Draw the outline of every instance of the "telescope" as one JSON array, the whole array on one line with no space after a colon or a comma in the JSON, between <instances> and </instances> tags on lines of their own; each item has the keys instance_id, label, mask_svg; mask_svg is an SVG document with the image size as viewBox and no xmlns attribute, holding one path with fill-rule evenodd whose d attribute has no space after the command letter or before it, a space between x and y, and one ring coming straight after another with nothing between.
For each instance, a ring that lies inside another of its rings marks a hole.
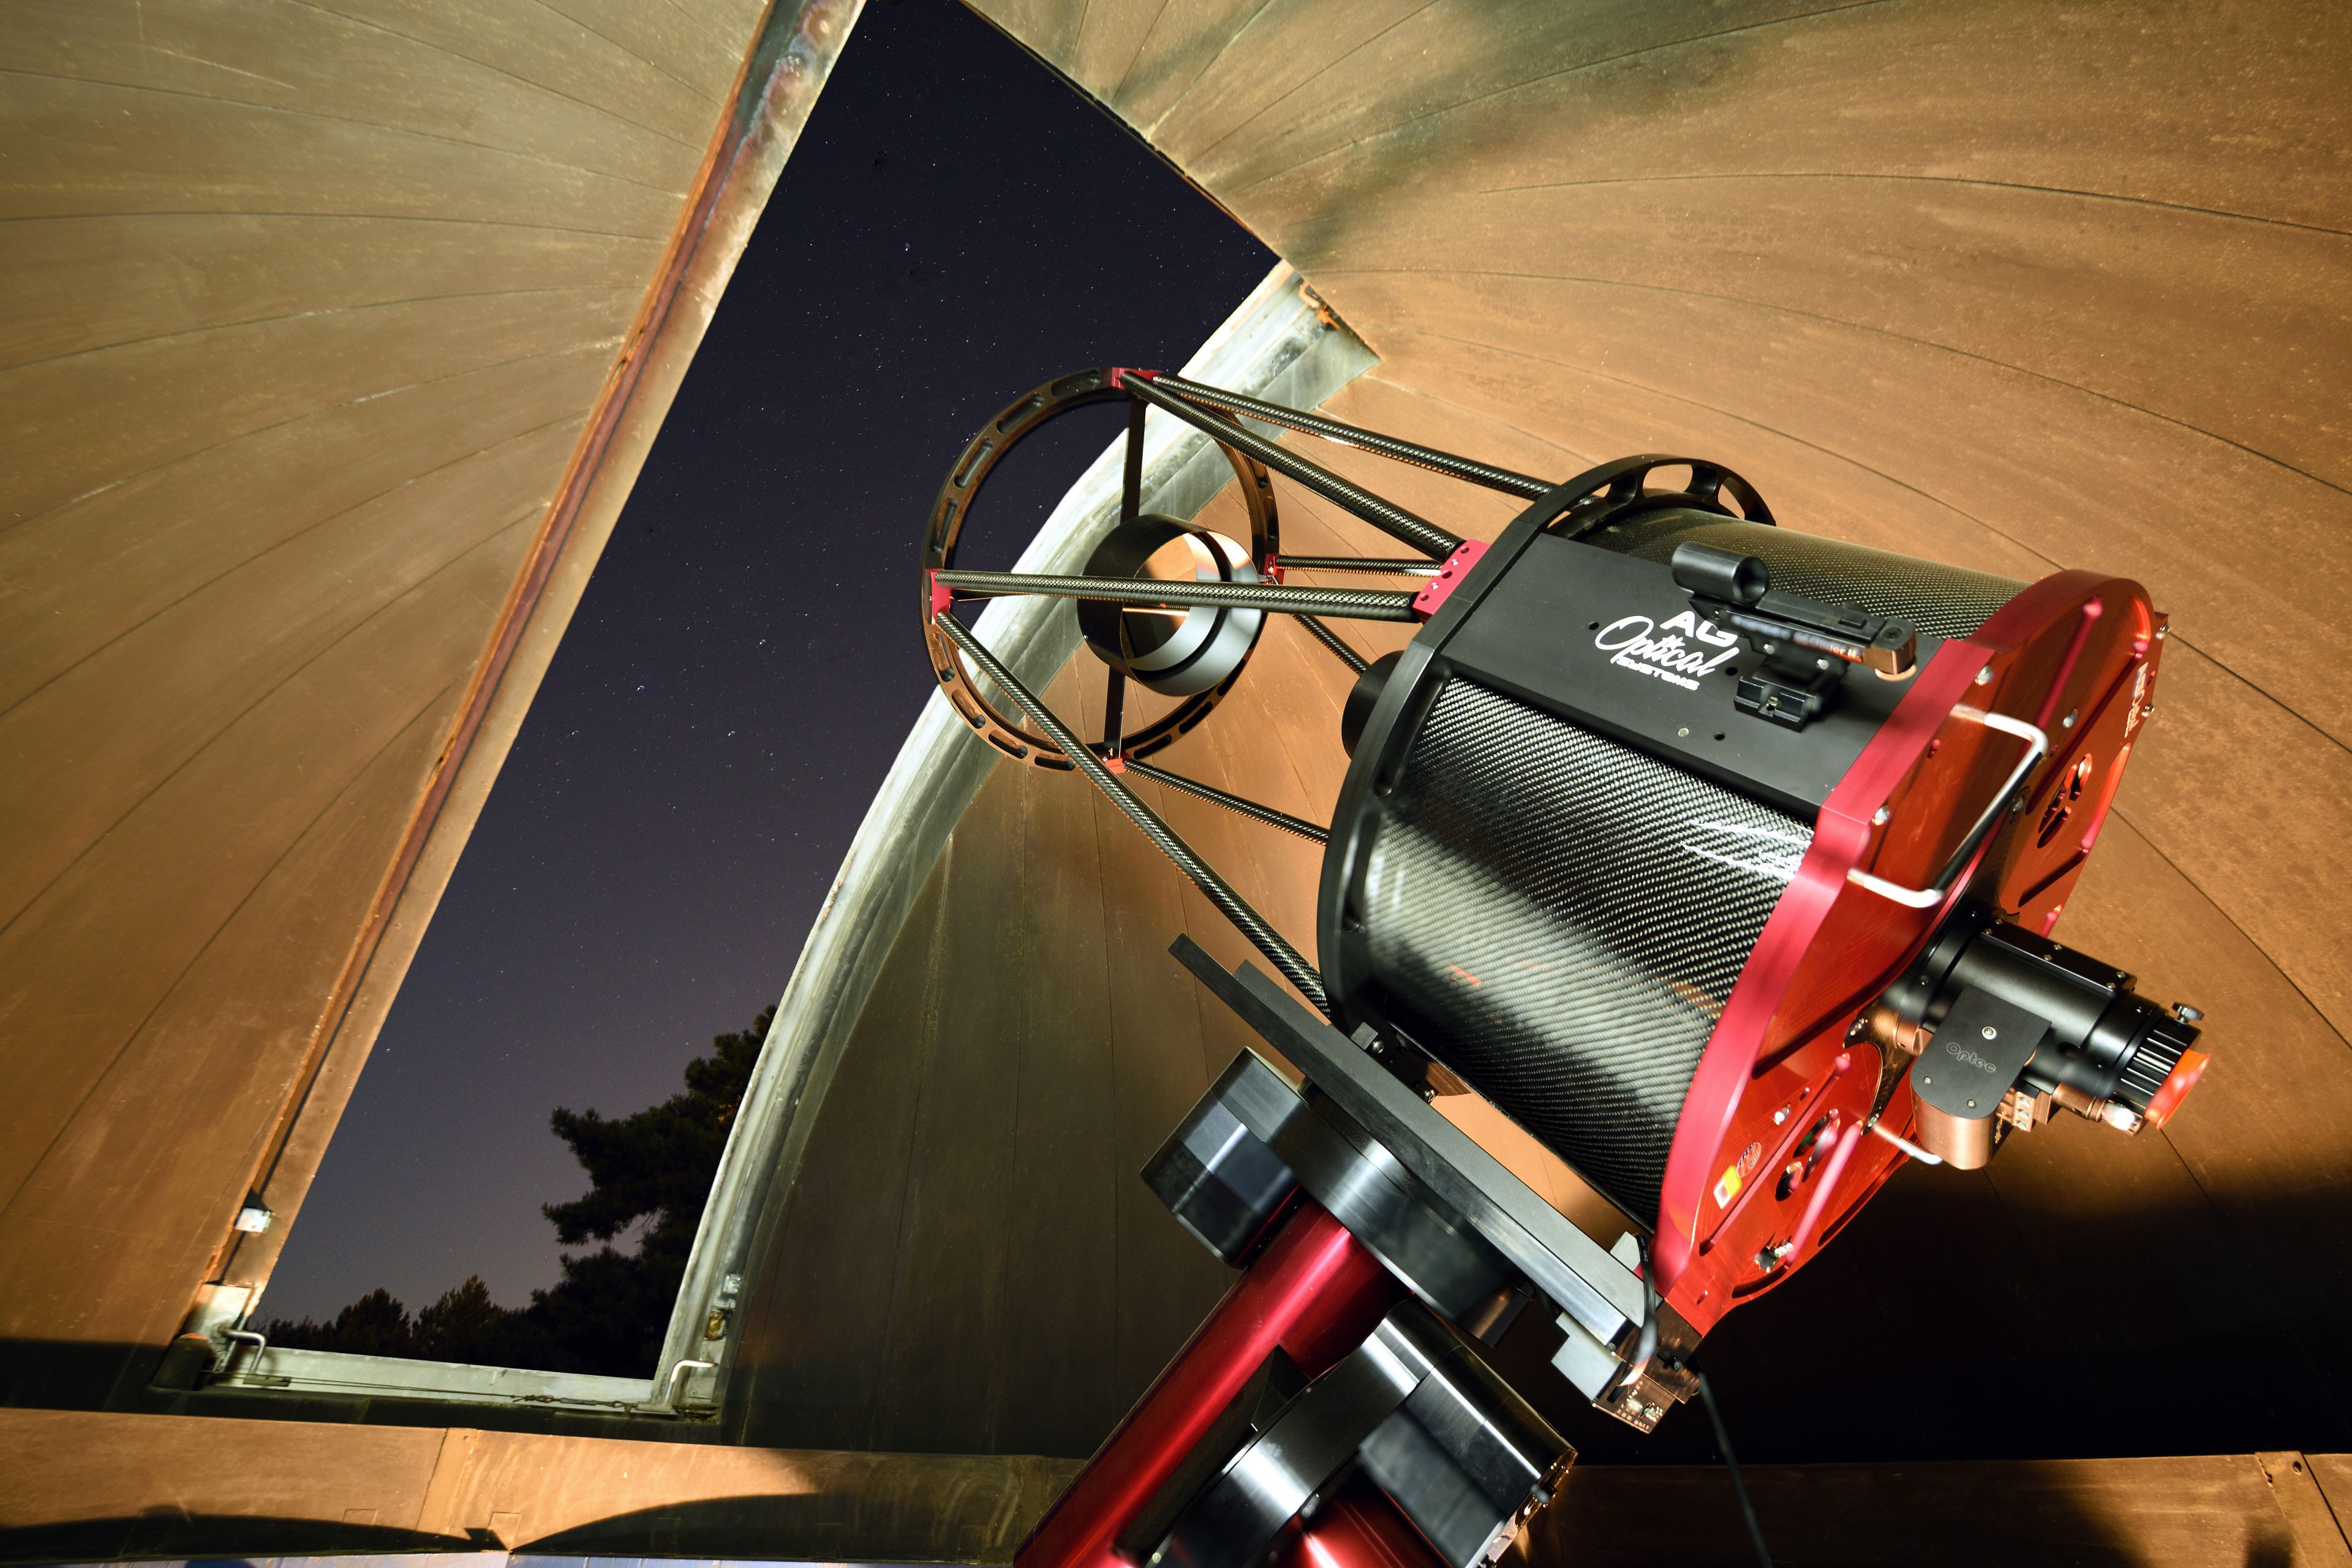
<instances>
[{"instance_id":1,"label":"telescope","mask_svg":"<svg viewBox=\"0 0 2352 1568\"><path fill-rule=\"evenodd\" d=\"M960 454L926 523L921 563L922 622L934 675L974 735L1022 764L1084 775L1171 858L1265 961L1231 972L1181 936L1172 953L1265 1044L1235 1058L1146 1166L1141 1179L1241 1279L1020 1548L1017 1568L1370 1568L1491 1562L1557 1490L1573 1453L1487 1354L1527 1310L1549 1316L1562 1338L1548 1373L1643 1433L1706 1389L1697 1352L1726 1313L1794 1279L1906 1162L1973 1170L2063 1110L2125 1136L2167 1122L2206 1068L2196 1008L2142 998L2132 976L2053 940L2152 707L2167 623L2134 581L2069 570L2027 584L1783 528L1754 485L1718 461L1631 456L1556 483L1147 369L1103 367L1060 377L1009 405ZM1243 680L1268 616L1292 616L1355 676L1330 742L1350 759L1330 822L1315 825L1170 770L1163 755ZM956 549L978 491L1012 447L1063 413L1115 403L1129 414L1120 514L1077 576L961 569ZM1143 777L1324 845L1311 963L1129 787ZM1022 683L956 614L960 603L1025 594L1069 599L1106 682L1105 723L1088 739ZM1142 510L1143 419L1153 409L1200 430L1233 467L1247 539ZM1360 449L1524 502L1491 542L1463 536L1305 457L1265 428ZM1463 1094L1483 1098L1622 1214L1624 1237L1605 1248L1439 1109ZM1285 554L1272 474L1344 509L1412 553L1383 558ZM1339 628L1364 620L1413 627L1402 650L1367 659ZM1341 574L1393 585L1312 586Z\"/></svg>"}]
</instances>

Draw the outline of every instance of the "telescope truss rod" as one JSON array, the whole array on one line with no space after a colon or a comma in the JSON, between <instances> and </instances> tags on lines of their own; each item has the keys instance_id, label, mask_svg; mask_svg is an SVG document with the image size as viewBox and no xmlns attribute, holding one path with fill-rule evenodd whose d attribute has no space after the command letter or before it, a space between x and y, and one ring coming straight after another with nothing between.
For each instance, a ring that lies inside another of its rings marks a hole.
<instances>
[{"instance_id":1,"label":"telescope truss rod","mask_svg":"<svg viewBox=\"0 0 2352 1568\"><path fill-rule=\"evenodd\" d=\"M1530 500L1541 499L1555 488L1552 482L1435 450L1310 413L1293 409L1163 373L1155 378L1157 384L1188 400L1271 424L1276 424L1480 486Z\"/></svg>"},{"instance_id":2,"label":"telescope truss rod","mask_svg":"<svg viewBox=\"0 0 2352 1568\"><path fill-rule=\"evenodd\" d=\"M1439 562L1452 555L1464 542L1461 538L1250 431L1234 420L1207 408L1194 406L1181 396L1160 389L1150 375L1135 372L1119 373L1119 387L1198 428L1221 444L1254 458L1266 468L1283 474Z\"/></svg>"},{"instance_id":3,"label":"telescope truss rod","mask_svg":"<svg viewBox=\"0 0 2352 1568\"><path fill-rule=\"evenodd\" d=\"M1412 592L1362 589L1317 589L1250 583L1144 580L1028 574L933 570L934 615L946 608L940 598L959 600L1032 595L1093 600L1135 606L1181 608L1200 605L1411 624L1422 620Z\"/></svg>"},{"instance_id":4,"label":"telescope truss rod","mask_svg":"<svg viewBox=\"0 0 2352 1568\"><path fill-rule=\"evenodd\" d=\"M1295 618L1307 631L1333 654L1354 674L1360 676L1368 670L1369 663L1353 647L1314 616L1300 615Z\"/></svg>"},{"instance_id":5,"label":"telescope truss rod","mask_svg":"<svg viewBox=\"0 0 2352 1568\"><path fill-rule=\"evenodd\" d=\"M1129 399L1123 458L1120 521L1122 524L1134 523L1139 515L1146 406L1139 401Z\"/></svg>"},{"instance_id":6,"label":"telescope truss rod","mask_svg":"<svg viewBox=\"0 0 2352 1568\"><path fill-rule=\"evenodd\" d=\"M1126 678L1122 672L1113 668L1108 672L1105 703L1103 755L1117 756L1120 752L1124 733L1124 703Z\"/></svg>"},{"instance_id":7,"label":"telescope truss rod","mask_svg":"<svg viewBox=\"0 0 2352 1568\"><path fill-rule=\"evenodd\" d=\"M1129 770L1260 823L1266 824L1318 845L1328 844L1328 831L1311 823L1192 779L1163 770L1140 760L1128 759L1123 765Z\"/></svg>"},{"instance_id":8,"label":"telescope truss rod","mask_svg":"<svg viewBox=\"0 0 2352 1568\"><path fill-rule=\"evenodd\" d=\"M938 627L987 678L1016 703L1048 741L1120 808L1278 972L1319 1010L1328 1013L1328 1002L1319 976L1309 963L1103 763L1040 699L1031 692L954 616L941 610L933 616Z\"/></svg>"},{"instance_id":9,"label":"telescope truss rod","mask_svg":"<svg viewBox=\"0 0 2352 1568\"><path fill-rule=\"evenodd\" d=\"M1381 559L1347 556L1339 557L1286 555L1277 555L1276 563L1284 571L1305 571L1367 574L1430 576L1435 574L1442 563L1418 559Z\"/></svg>"}]
</instances>

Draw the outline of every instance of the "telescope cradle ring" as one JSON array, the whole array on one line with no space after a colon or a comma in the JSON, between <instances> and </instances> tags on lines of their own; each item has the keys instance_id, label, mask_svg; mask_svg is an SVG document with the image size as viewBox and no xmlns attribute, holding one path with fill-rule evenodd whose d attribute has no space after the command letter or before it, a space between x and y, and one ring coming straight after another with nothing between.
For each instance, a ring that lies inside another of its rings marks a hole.
<instances>
[{"instance_id":1,"label":"telescope cradle ring","mask_svg":"<svg viewBox=\"0 0 2352 1568\"><path fill-rule=\"evenodd\" d=\"M923 628L933 672L960 717L1004 755L1054 771L1069 771L1074 765L1051 741L992 702L961 653L935 623L932 572L954 570L959 543L977 495L994 468L1018 443L1055 418L1083 407L1124 401L1131 406L1121 520L1132 521L1139 511L1139 453L1143 404L1111 367L1091 367L1053 379L1012 402L982 426L953 463L928 514L920 553ZM1140 759L1160 751L1197 725L1233 689L1248 664L1246 654L1225 677L1210 689L1185 696L1163 716L1092 746L1098 754ZM1249 561L1274 562L1279 552L1278 513L1267 469L1245 454L1220 441L1217 445L1233 468L1250 527ZM1114 700L1120 678L1113 674Z\"/></svg>"},{"instance_id":2,"label":"telescope cradle ring","mask_svg":"<svg viewBox=\"0 0 2352 1568\"><path fill-rule=\"evenodd\" d=\"M1571 540L1584 541L1601 531L1662 510L1686 510L1714 512L1733 520L1776 527L1776 520L1756 487L1736 471L1709 460L1651 453L1625 458L1596 467L1570 482L1579 489L1546 531ZM1651 476L1661 469L1688 467L1690 479L1681 489L1651 489L1646 488ZM1738 510L1724 503L1727 493Z\"/></svg>"}]
</instances>

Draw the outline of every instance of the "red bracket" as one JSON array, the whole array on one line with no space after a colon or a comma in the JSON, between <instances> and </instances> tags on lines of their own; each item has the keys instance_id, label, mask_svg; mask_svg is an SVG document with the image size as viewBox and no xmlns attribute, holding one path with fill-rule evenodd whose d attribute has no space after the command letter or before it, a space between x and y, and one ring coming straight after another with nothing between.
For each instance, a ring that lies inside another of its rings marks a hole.
<instances>
[{"instance_id":1,"label":"red bracket","mask_svg":"<svg viewBox=\"0 0 2352 1568\"><path fill-rule=\"evenodd\" d=\"M1277 555L1269 553L1265 559L1260 569L1260 574L1263 580L1278 585L1285 581L1284 570L1280 564Z\"/></svg>"},{"instance_id":2,"label":"red bracket","mask_svg":"<svg viewBox=\"0 0 2352 1568\"><path fill-rule=\"evenodd\" d=\"M929 586L931 614L934 618L948 612L953 602L952 590L939 583L936 569L927 569L925 575Z\"/></svg>"},{"instance_id":3,"label":"red bracket","mask_svg":"<svg viewBox=\"0 0 2352 1568\"><path fill-rule=\"evenodd\" d=\"M1122 378L1131 376L1143 380L1155 380L1160 373L1155 370L1129 367L1112 366L1108 370L1108 386L1114 390L1120 390Z\"/></svg>"},{"instance_id":4,"label":"red bracket","mask_svg":"<svg viewBox=\"0 0 2352 1568\"><path fill-rule=\"evenodd\" d=\"M1488 548L1486 542L1465 541L1448 556L1438 573L1415 595L1412 607L1417 616L1424 622L1434 615Z\"/></svg>"}]
</instances>

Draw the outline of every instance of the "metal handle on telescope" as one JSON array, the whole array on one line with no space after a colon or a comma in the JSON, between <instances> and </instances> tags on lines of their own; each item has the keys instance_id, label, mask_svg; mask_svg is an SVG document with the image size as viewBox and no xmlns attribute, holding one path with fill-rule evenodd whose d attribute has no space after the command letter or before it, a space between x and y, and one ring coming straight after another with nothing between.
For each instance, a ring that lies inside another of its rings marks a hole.
<instances>
[{"instance_id":1,"label":"metal handle on telescope","mask_svg":"<svg viewBox=\"0 0 2352 1568\"><path fill-rule=\"evenodd\" d=\"M2050 744L2046 732L2032 723L1960 705L1952 710L1952 715L2030 742L2027 750L1928 888L1915 889L1881 879L1854 867L1847 871L1848 881L1910 909L1930 909L1944 901L1951 886L2032 770L2047 755Z\"/></svg>"}]
</instances>

